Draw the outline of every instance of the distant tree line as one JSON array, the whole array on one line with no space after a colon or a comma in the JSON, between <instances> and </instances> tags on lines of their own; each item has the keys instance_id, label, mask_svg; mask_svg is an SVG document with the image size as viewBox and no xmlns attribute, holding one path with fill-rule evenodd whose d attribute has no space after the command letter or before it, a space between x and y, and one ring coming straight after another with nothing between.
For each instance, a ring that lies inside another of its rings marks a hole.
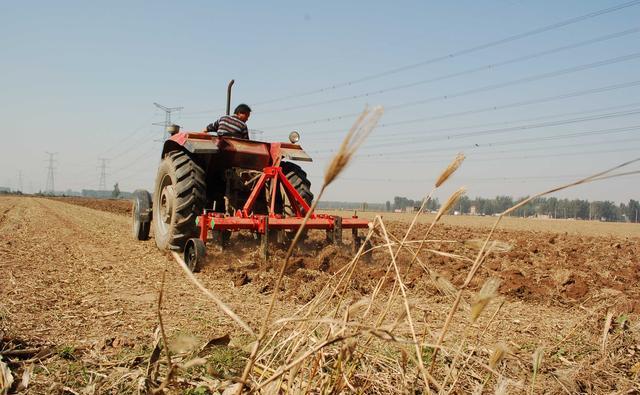
<instances>
[{"instance_id":1,"label":"distant tree line","mask_svg":"<svg viewBox=\"0 0 640 395\"><path fill-rule=\"evenodd\" d=\"M613 222L640 222L640 202L631 198L628 203L617 204L611 201L591 201L579 199L560 199L553 197L543 197L534 199L530 202L512 213L512 216L526 217L541 216L563 219L599 220ZM484 198L480 197L470 198L464 195L452 210L462 214L493 215L504 211L527 198L528 197L516 198L508 196L497 196L493 198ZM379 203L324 201L319 202L318 208L325 209L336 209L366 211L413 211L421 206L421 200L415 200L400 196L395 196L393 200L383 204ZM438 199L434 198L427 203L426 210L433 211L437 210L441 207Z\"/></svg>"},{"instance_id":2,"label":"distant tree line","mask_svg":"<svg viewBox=\"0 0 640 395\"><path fill-rule=\"evenodd\" d=\"M361 202L355 202L333 201L319 201L317 208L330 210L331 209L345 210L366 211L385 211L385 205L381 203Z\"/></svg>"},{"instance_id":3,"label":"distant tree line","mask_svg":"<svg viewBox=\"0 0 640 395\"><path fill-rule=\"evenodd\" d=\"M409 199L405 197L395 196L394 199L393 204L388 200L385 205L386 211L393 211L398 210L407 211L407 209L415 209L419 208L422 204L422 200L415 200ZM438 199L434 198L429 200L426 205L425 209L430 211L439 209L440 205Z\"/></svg>"},{"instance_id":4,"label":"distant tree line","mask_svg":"<svg viewBox=\"0 0 640 395\"><path fill-rule=\"evenodd\" d=\"M537 198L515 211L512 215L521 217L540 216L547 216L551 218L571 218L575 219L632 222L637 222L640 218L640 203L632 198L627 204L623 203L618 205L611 201L591 201L579 199L559 199L554 197L542 198ZM465 196L458 202L456 210L469 215L472 207L475 207L475 213L482 215L491 215L499 213L526 199L526 197L515 199L509 196L498 196L492 199L482 198L471 199Z\"/></svg>"},{"instance_id":5,"label":"distant tree line","mask_svg":"<svg viewBox=\"0 0 640 395\"><path fill-rule=\"evenodd\" d=\"M559 218L627 222L640 222L640 203L632 198L628 203L617 204L611 201L591 201L579 199L560 199L553 197L541 197L533 200L519 209L514 211L512 215L521 217L544 216L551 218ZM462 214L491 215L500 213L526 199L525 197L515 199L509 196L497 196L493 198L485 198L477 197L472 199L467 196L463 196L452 210L457 211ZM421 201L408 199L404 197L395 196L393 203L387 201L385 207L388 212L398 209L405 211L407 207L420 207ZM428 210L437 210L440 205L437 198L427 204Z\"/></svg>"}]
</instances>

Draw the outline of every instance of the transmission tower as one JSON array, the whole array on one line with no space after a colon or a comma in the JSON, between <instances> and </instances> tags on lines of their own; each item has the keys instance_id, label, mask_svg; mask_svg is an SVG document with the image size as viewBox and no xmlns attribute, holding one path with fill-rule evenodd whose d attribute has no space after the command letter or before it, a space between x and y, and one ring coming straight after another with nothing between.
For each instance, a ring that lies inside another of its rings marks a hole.
<instances>
[{"instance_id":1,"label":"transmission tower","mask_svg":"<svg viewBox=\"0 0 640 395\"><path fill-rule=\"evenodd\" d=\"M52 194L52 196L55 192L54 175L55 168L54 166L55 158L56 153L45 152L49 156L48 160L47 173L47 178L45 190L45 193Z\"/></svg>"},{"instance_id":2,"label":"transmission tower","mask_svg":"<svg viewBox=\"0 0 640 395\"><path fill-rule=\"evenodd\" d=\"M106 189L106 175L107 163L108 159L104 158L99 158L100 163L99 168L100 169L99 184L98 190L103 191L107 190Z\"/></svg>"},{"instance_id":3,"label":"transmission tower","mask_svg":"<svg viewBox=\"0 0 640 395\"><path fill-rule=\"evenodd\" d=\"M165 141L168 136L167 128L172 124L171 121L171 113L174 112L182 110L185 107L167 107L155 102L153 104L158 108L165 112L165 119L164 123L153 123L154 125L158 125L163 126L163 141L164 139Z\"/></svg>"},{"instance_id":4,"label":"transmission tower","mask_svg":"<svg viewBox=\"0 0 640 395\"><path fill-rule=\"evenodd\" d=\"M22 171L19 171L18 174L18 191L23 192L23 186Z\"/></svg>"}]
</instances>

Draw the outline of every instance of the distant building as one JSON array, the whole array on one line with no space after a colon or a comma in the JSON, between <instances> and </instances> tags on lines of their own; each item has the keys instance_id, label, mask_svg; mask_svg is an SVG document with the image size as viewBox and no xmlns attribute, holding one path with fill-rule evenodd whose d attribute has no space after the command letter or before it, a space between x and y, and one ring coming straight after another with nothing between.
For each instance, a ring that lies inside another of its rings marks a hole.
<instances>
[{"instance_id":1,"label":"distant building","mask_svg":"<svg viewBox=\"0 0 640 395\"><path fill-rule=\"evenodd\" d=\"M81 194L82 197L96 198L103 199L113 199L113 191L109 190L94 190L82 189ZM133 193L121 191L118 197L120 199L127 199L131 197Z\"/></svg>"},{"instance_id":2,"label":"distant building","mask_svg":"<svg viewBox=\"0 0 640 395\"><path fill-rule=\"evenodd\" d=\"M478 215L477 211L476 210L476 206L474 205L473 204L470 208L470 215Z\"/></svg>"},{"instance_id":3,"label":"distant building","mask_svg":"<svg viewBox=\"0 0 640 395\"><path fill-rule=\"evenodd\" d=\"M83 197L102 198L110 198L111 196L111 191L103 190L94 190L82 189L81 193Z\"/></svg>"}]
</instances>

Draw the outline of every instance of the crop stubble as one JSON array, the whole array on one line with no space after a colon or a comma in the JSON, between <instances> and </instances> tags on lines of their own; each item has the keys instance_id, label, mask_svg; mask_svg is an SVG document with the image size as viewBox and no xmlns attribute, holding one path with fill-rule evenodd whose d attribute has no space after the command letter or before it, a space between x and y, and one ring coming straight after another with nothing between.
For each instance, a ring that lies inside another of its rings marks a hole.
<instances>
[{"instance_id":1,"label":"crop stubble","mask_svg":"<svg viewBox=\"0 0 640 395\"><path fill-rule=\"evenodd\" d=\"M172 334L189 333L203 341L221 335L241 336L228 319L220 314L186 282L177 265L165 254L157 250L153 242L134 242L130 234L129 202L70 199L67 203L46 199L9 197L0 199L0 301L0 327L4 337L39 344L46 343L58 348L73 347L80 361L93 353L110 357L126 351L141 352L151 343L157 322L154 310L162 271L167 267L168 273L164 293L164 318L167 331ZM610 309L615 317L630 316L635 326L616 352L623 353L618 369L628 369L638 362L640 352L637 318L640 311L640 247L636 236L584 231L499 230L494 238L511 246L510 251L491 255L471 287L476 291L488 276L502 279L499 292L506 299L500 324L494 326L488 335L489 341L511 339L514 356L524 358L538 345L544 345L556 354L539 379L549 388L559 389L556 372L566 364L560 357L574 364L588 364L600 339L606 309ZM205 285L223 297L243 319L256 329L266 308L275 273L272 264L261 262L250 235L237 235L234 247L222 253L211 247L208 262L199 277ZM280 317L313 297L331 274L349 261L349 254L332 246L323 246L323 234L314 233L295 254L285 276L282 298L274 315ZM412 267L407 279L416 302L425 306L424 316L443 317L451 300L433 286L419 267ZM425 252L420 255L434 270L457 286L463 282L470 265ZM348 298L354 301L369 293L384 271L375 251L367 270L358 271ZM430 238L455 241L479 239L487 231L474 224L470 226L446 225L435 229ZM49 388L55 381L80 386L64 373L65 360L57 356L44 362L52 374L40 373L33 380L34 388ZM590 377L594 372L585 367L572 381L588 388L590 379L602 386L625 384L609 377ZM441 251L469 254L474 248L470 243L443 243L434 246ZM407 227L402 221L388 224L389 231L401 237ZM399 262L402 271L410 258L409 253L400 253ZM419 223L414 234L420 235L428 225ZM274 250L274 262L283 257L283 250ZM636 344L639 348L630 356L623 354ZM514 374L527 369L514 367Z\"/></svg>"}]
</instances>

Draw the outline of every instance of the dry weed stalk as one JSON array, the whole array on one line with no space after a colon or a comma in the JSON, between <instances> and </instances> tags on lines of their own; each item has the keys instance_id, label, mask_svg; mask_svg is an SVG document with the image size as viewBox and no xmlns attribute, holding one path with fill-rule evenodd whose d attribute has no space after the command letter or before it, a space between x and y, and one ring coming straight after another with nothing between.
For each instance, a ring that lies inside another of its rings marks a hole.
<instances>
[{"instance_id":1,"label":"dry weed stalk","mask_svg":"<svg viewBox=\"0 0 640 395\"><path fill-rule=\"evenodd\" d=\"M496 297L500 281L495 278L489 278L483 285L481 289L475 297L473 302L472 302L470 314L470 322L466 325L456 353L449 369L444 379L442 387L445 388L448 378L452 375L457 363L458 359L462 354L462 350L470 333L471 328L471 324L475 323L490 301ZM463 365L464 367L473 354L473 351ZM491 322L497 313L497 309L490 321ZM490 363L489 366L493 369L494 367ZM459 373L455 378L459 377Z\"/></svg>"},{"instance_id":2,"label":"dry weed stalk","mask_svg":"<svg viewBox=\"0 0 640 395\"><path fill-rule=\"evenodd\" d=\"M349 283L355 262L353 259L350 264L339 270L344 274L336 285L325 285L324 290L333 289L331 294L322 290L314 302L307 305L307 311L300 311L290 318L278 320L274 324L285 325L289 322L298 322L295 336L290 336L284 342L295 343L294 347L286 347L289 356L276 371L279 376L277 380L272 377L274 370L270 370L268 380L277 388L286 388L290 390L298 388L314 388L326 392L335 392L348 389L355 384L354 379L366 380L365 386L375 385L385 389L390 385L379 380L375 376L364 374L368 379L362 378L366 367L362 365L367 351L371 349L371 339L377 339L394 344L415 347L416 341L404 340L393 333L400 322L406 318L406 305L393 324L382 327L376 324L368 325L363 322L364 314L360 315L365 306L370 304L371 298L359 300L352 304L346 305L344 309L330 308L329 315L319 318L310 317L311 307L316 305L320 312L330 306L337 306L344 302L342 294L336 303L332 302L334 292ZM308 354L309 350L315 350L317 346L338 336L350 336L352 329L365 336L365 340L352 343L359 348L335 343L336 348L329 344L314 353ZM280 343L270 352L263 350L260 358L271 358L286 346ZM264 380L254 381L258 384L253 390L266 390L272 386ZM381 218L376 217L373 226L380 227L382 231ZM434 346L422 342L418 348ZM281 372L282 366L291 368L288 372ZM376 364L380 355L376 354L372 363ZM438 388L437 383L430 382L431 386ZM344 351L348 350L348 359ZM298 358L305 355L307 359ZM322 331L319 325L324 325ZM357 385L363 385L360 380ZM391 243L387 243L389 250ZM398 377L403 377L399 372ZM262 366L260 362L255 363Z\"/></svg>"},{"instance_id":3,"label":"dry weed stalk","mask_svg":"<svg viewBox=\"0 0 640 395\"><path fill-rule=\"evenodd\" d=\"M530 389L530 393L535 393L535 384L538 373L541 365L544 353L544 349L542 347L538 347L532 356L532 365L533 373L531 385Z\"/></svg>"},{"instance_id":4,"label":"dry weed stalk","mask_svg":"<svg viewBox=\"0 0 640 395\"><path fill-rule=\"evenodd\" d=\"M476 256L474 264L471 268L462 286L461 286L451 307L436 343L437 345L441 345L449 329L453 317L459 306L462 296L463 290L468 286L487 256L489 243L497 227L503 218L505 216L525 205L534 199L553 193L579 185L601 180L633 174L639 173L640 171L610 174L614 171L640 161L639 157L590 176L562 186L556 187L529 197L501 213L496 219ZM434 368L439 348L435 348L431 364L430 371Z\"/></svg>"},{"instance_id":5,"label":"dry weed stalk","mask_svg":"<svg viewBox=\"0 0 640 395\"><path fill-rule=\"evenodd\" d=\"M447 200L440 208L434 219L425 233L422 239L426 239L434 227L439 221L442 217L445 214L451 209L464 194L466 190L464 187L461 187L452 194ZM414 253L407 270L409 270L417 258L418 255L422 250L424 243L420 243L418 247Z\"/></svg>"},{"instance_id":6,"label":"dry weed stalk","mask_svg":"<svg viewBox=\"0 0 640 395\"><path fill-rule=\"evenodd\" d=\"M420 208L414 217L411 224L404 237L403 240L398 249L398 254L409 235L418 217L423 211L435 190L445 183L458 169L461 165L465 158L464 154L459 153L449 165L445 168L436 181L431 191L423 200ZM431 231L442 215L440 213L432 222L422 239L426 240ZM425 242L421 242L418 247L408 267L407 273L417 256L421 250Z\"/></svg>"},{"instance_id":7,"label":"dry weed stalk","mask_svg":"<svg viewBox=\"0 0 640 395\"><path fill-rule=\"evenodd\" d=\"M357 150L376 126L383 113L383 107L377 107L372 110L365 109L360 115L347 134L340 147L338 152L334 157L325 173L324 182L310 209L306 214L287 251L276 280L272 297L266 314L262 323L260 332L245 366L241 380L244 383L247 379L255 361L258 352L266 335L273 309L278 296L281 283L290 258L296 245L304 230L306 224L317 205L327 187L331 184L348 165ZM236 394L241 394L244 385L240 385Z\"/></svg>"},{"instance_id":8,"label":"dry weed stalk","mask_svg":"<svg viewBox=\"0 0 640 395\"><path fill-rule=\"evenodd\" d=\"M209 298L216 304L221 311L227 315L249 334L251 335L255 335L254 331L227 305L216 295L205 287L195 276L183 260L182 256L174 251L171 253L174 258L180 265L189 280Z\"/></svg>"},{"instance_id":9,"label":"dry weed stalk","mask_svg":"<svg viewBox=\"0 0 640 395\"><path fill-rule=\"evenodd\" d=\"M405 288L406 288L402 280L402 277L398 268L393 250L389 246L389 251L391 258L392 264L396 274L396 281L402 294L405 313L409 324L412 337L415 344L416 356L419 365L419 369L423 377L426 391L429 391L429 383L431 383L439 389L441 389L439 383L425 370L422 358L422 349L419 343L413 322ZM385 239L388 244L390 243L389 237L383 222L381 220L381 226Z\"/></svg>"},{"instance_id":10,"label":"dry weed stalk","mask_svg":"<svg viewBox=\"0 0 640 395\"><path fill-rule=\"evenodd\" d=\"M504 303L504 299L498 306L483 329L481 333L479 333L473 346L471 352L467 356L461 367L458 369L460 373L465 370L479 345L482 339L489 328L494 321L501 309ZM452 393L461 375L457 374L454 379L447 393L448 394ZM491 359L489 365L490 369L495 369L495 366L491 366ZM442 386L445 387L447 379L446 376L444 382ZM453 362L451 371L455 365ZM505 347L505 352L509 350Z\"/></svg>"},{"instance_id":11,"label":"dry weed stalk","mask_svg":"<svg viewBox=\"0 0 640 395\"><path fill-rule=\"evenodd\" d=\"M457 348L453 362L442 383L437 382L425 368L422 355L423 347L432 347L432 368L455 313L461 301L462 293L491 251L505 248L490 241L501 215L479 249L475 258L469 260L472 266L450 309L437 342L433 344L418 341L414 319L415 309L409 299L409 292L399 271L396 259L401 248L406 247L416 260L430 272L417 256L420 249L411 247L411 242L423 244L430 241L425 237L418 241L407 241L411 228L401 240L388 233L382 218L376 217L367 238L371 237L374 231L385 240L374 248L388 250L390 259L386 272L368 297L351 302L346 295L360 257L364 250L364 244L350 262L332 275L317 296L300 308L290 317L274 321L264 320L259 341L254 343L251 356L239 381L246 385L249 374L254 371L258 377L252 377L253 391L300 393L366 391L362 389L394 391L407 390L417 383L426 386L421 391L430 392L432 387L443 393L453 393L464 369L480 368L490 373L483 385L493 376L502 390L508 382L495 370L508 350L497 347L489 359L476 355L477 346L503 305L498 306L469 352L462 352L467 337ZM494 294L498 284L489 280L471 306L471 323L476 322ZM348 163L341 159L327 169L335 174L325 180L333 181ZM394 287L389 296L380 297L383 283L393 273ZM374 348L382 344L382 350L389 345L401 353L403 362L399 361L399 354L384 355ZM534 373L531 385L532 391L541 363L542 351L533 363ZM443 206L437 221L460 195L457 190ZM285 268L301 229L287 252L281 270ZM413 359L407 363L408 355L405 351L415 347ZM591 181L604 179L621 174L594 176ZM267 337L266 330L275 325L279 327ZM424 336L430 331L425 321ZM446 353L456 351L452 348L442 351ZM454 382L448 387L447 382L450 377ZM273 293L279 292L279 284ZM398 293L402 299L394 299ZM282 281L283 273L277 278ZM275 303L275 294L271 300Z\"/></svg>"},{"instance_id":12,"label":"dry weed stalk","mask_svg":"<svg viewBox=\"0 0 640 395\"><path fill-rule=\"evenodd\" d=\"M451 176L460 166L466 157L460 152L449 165L445 168L436 181L434 186L430 192L423 199L420 207L414 216L395 254L396 259L398 256L400 251L410 235L413 228L419 216L424 210L429 200L431 200L433 192L448 180ZM422 238L425 240L429 232ZM437 218L434 222L437 222Z\"/></svg>"},{"instance_id":13,"label":"dry weed stalk","mask_svg":"<svg viewBox=\"0 0 640 395\"><path fill-rule=\"evenodd\" d=\"M465 157L460 153L452 162L441 174L438 178L432 190L423 200L420 208L414 216L412 221L402 240L398 243L398 247L394 253L390 248L391 264L389 265L385 274L379 282L374 291L371 304L381 288L392 266L396 272L396 276L393 289L387 301L387 306L376 321L378 325L381 323L390 307L392 301L395 297L398 288L402 294L405 307L405 315L407 316L412 335L416 344L416 357L418 361L418 367L424 379L426 388L428 389L430 381L438 390L442 390L440 386L424 368L421 349L417 345L418 343L413 324L405 290L401 275L397 266L396 260L403 246L405 246L418 217L422 212L431 198L432 193L445 182L449 179L452 174L459 168ZM453 194L441 208L425 234L418 247L413 253L413 257L409 265L408 271L415 260L418 260L423 268L431 275L431 274L424 264L419 260L418 255L424 244L424 242L432 229L442 216L442 215L450 210L464 193L464 188L461 188ZM386 245L390 245L389 235L384 227L384 223L380 220L380 225L383 230L384 236L387 242ZM452 285L451 288L455 289Z\"/></svg>"},{"instance_id":14,"label":"dry weed stalk","mask_svg":"<svg viewBox=\"0 0 640 395\"><path fill-rule=\"evenodd\" d=\"M606 357L606 349L608 337L612 322L613 316L613 312L609 310L606 315L605 322L605 324L603 328L601 344L601 351L603 355L603 358Z\"/></svg>"}]
</instances>

